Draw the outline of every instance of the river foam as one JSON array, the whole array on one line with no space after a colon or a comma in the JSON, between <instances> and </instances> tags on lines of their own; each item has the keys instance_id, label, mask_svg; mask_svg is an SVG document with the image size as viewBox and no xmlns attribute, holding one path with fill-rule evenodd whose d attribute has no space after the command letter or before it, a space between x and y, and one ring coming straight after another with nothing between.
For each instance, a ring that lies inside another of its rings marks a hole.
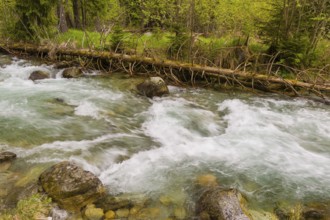
<instances>
[{"instance_id":1,"label":"river foam","mask_svg":"<svg viewBox=\"0 0 330 220\"><path fill-rule=\"evenodd\" d=\"M197 175L211 173L217 176L222 186L239 188L253 202L270 204L283 200L330 200L330 110L328 106L300 99L286 99L282 97L259 97L246 94L230 94L207 90L170 87L171 94L166 97L150 99L136 95L127 88L135 81L121 77L68 79L61 78L61 70L57 70L49 66L32 64L24 60L14 59L11 64L0 66L0 150L11 150L18 154L18 161L23 160L27 170L37 164L46 167L63 160L71 160L97 175L112 193L144 193L157 194L190 190ZM27 80L30 73L35 70L49 71L54 78L34 82Z\"/></svg>"}]
</instances>

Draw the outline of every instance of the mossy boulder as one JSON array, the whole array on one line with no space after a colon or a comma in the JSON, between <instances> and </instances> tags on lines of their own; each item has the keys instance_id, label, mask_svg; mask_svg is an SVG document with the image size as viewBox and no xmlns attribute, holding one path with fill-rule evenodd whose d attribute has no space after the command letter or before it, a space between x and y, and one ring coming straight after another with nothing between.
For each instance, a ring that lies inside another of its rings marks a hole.
<instances>
[{"instance_id":1,"label":"mossy boulder","mask_svg":"<svg viewBox=\"0 0 330 220\"><path fill-rule=\"evenodd\" d=\"M65 78L78 78L82 76L83 74L82 70L80 68L74 67L70 67L72 68L68 68L63 71L62 76Z\"/></svg>"},{"instance_id":2,"label":"mossy boulder","mask_svg":"<svg viewBox=\"0 0 330 220\"><path fill-rule=\"evenodd\" d=\"M169 90L165 82L162 78L158 77L150 77L150 78L141 83L137 85L137 89L140 95L146 96L150 98L154 97L155 96L162 96L166 94L169 94Z\"/></svg>"},{"instance_id":3,"label":"mossy boulder","mask_svg":"<svg viewBox=\"0 0 330 220\"><path fill-rule=\"evenodd\" d=\"M95 175L88 171L86 171L74 164L68 161L64 161L51 167L42 173L39 178L40 183L43 189L54 201L58 203L61 208L71 211L75 211L79 210L83 207L94 202L104 196L105 192L105 188L99 179Z\"/></svg>"},{"instance_id":4,"label":"mossy boulder","mask_svg":"<svg viewBox=\"0 0 330 220\"><path fill-rule=\"evenodd\" d=\"M7 151L3 152L0 152L0 163L14 160L17 156L15 153Z\"/></svg>"},{"instance_id":5,"label":"mossy boulder","mask_svg":"<svg viewBox=\"0 0 330 220\"><path fill-rule=\"evenodd\" d=\"M249 220L250 218L244 213L242 208L243 204L243 198L241 194L237 190L233 189L224 189L220 187L212 187L205 191L197 202L196 207L197 216L202 220L212 219L223 220Z\"/></svg>"},{"instance_id":6,"label":"mossy boulder","mask_svg":"<svg viewBox=\"0 0 330 220\"><path fill-rule=\"evenodd\" d=\"M47 79L51 77L50 76L49 73L44 71L39 70L35 70L37 71L34 71L30 74L29 79L30 80L34 81L37 80Z\"/></svg>"}]
</instances>

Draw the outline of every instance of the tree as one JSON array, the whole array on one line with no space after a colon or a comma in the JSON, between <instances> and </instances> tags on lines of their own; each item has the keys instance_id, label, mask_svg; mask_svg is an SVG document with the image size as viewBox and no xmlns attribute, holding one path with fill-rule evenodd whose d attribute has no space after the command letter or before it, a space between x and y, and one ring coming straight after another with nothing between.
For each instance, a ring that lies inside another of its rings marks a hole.
<instances>
[{"instance_id":1,"label":"tree","mask_svg":"<svg viewBox=\"0 0 330 220\"><path fill-rule=\"evenodd\" d=\"M330 0L315 0L311 1L307 0L277 0L273 6L272 17L269 22L266 23L263 29L266 33L267 39L271 44L270 51L273 54L278 53L278 57L282 63L291 66L309 66L314 57L313 55L320 39L326 35L330 20L329 14Z\"/></svg>"},{"instance_id":2,"label":"tree","mask_svg":"<svg viewBox=\"0 0 330 220\"><path fill-rule=\"evenodd\" d=\"M36 41L49 36L53 31L52 29L55 22L55 18L53 13L55 8L57 4L57 0L16 0L15 10L18 14L19 18L15 26L15 36L19 39L35 40Z\"/></svg>"},{"instance_id":3,"label":"tree","mask_svg":"<svg viewBox=\"0 0 330 220\"><path fill-rule=\"evenodd\" d=\"M65 10L64 5L66 3L62 1L64 0L58 0L57 7L58 26L58 29L61 33L66 32L68 31L68 27L67 22Z\"/></svg>"}]
</instances>

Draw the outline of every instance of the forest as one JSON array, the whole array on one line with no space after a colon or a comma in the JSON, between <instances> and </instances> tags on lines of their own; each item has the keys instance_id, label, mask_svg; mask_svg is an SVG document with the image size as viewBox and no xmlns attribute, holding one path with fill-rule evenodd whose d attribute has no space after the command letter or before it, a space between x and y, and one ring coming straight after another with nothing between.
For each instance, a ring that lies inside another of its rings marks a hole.
<instances>
[{"instance_id":1,"label":"forest","mask_svg":"<svg viewBox=\"0 0 330 220\"><path fill-rule=\"evenodd\" d=\"M41 45L56 45L67 48L86 48L93 50L109 51L163 60L167 59L208 66L270 74L281 77L307 82L325 83L329 77L330 64L330 0L322 0L192 0L97 0L93 1L83 0L3 0L0 4L0 29L2 41L25 42L32 42Z\"/></svg>"}]
</instances>

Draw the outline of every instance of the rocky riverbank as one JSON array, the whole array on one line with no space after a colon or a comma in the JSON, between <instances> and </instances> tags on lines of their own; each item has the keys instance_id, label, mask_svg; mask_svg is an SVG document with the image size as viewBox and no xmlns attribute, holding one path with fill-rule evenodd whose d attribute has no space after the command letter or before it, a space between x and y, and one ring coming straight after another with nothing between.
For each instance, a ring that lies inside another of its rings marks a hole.
<instances>
[{"instance_id":1,"label":"rocky riverbank","mask_svg":"<svg viewBox=\"0 0 330 220\"><path fill-rule=\"evenodd\" d=\"M267 212L259 210L250 210L249 203L239 191L235 189L227 189L220 186L216 177L210 174L199 176L193 184L195 191L190 193L196 198L194 206L171 195L163 195L157 198L150 198L146 195L134 195L130 194L112 195L107 191L99 179L92 173L84 170L72 162L64 161L50 167L41 173L37 181L32 180L29 185L36 190L17 193L17 207L8 212L0 212L1 219L9 219L16 216L19 219L24 219L32 216L36 219L71 220L77 219L92 220L104 220L117 219L142 220L149 219L184 220L191 219L210 220L214 219L227 220L284 220L288 219L293 220L318 220L322 219L326 220L330 216L329 207L321 204L301 205L296 206L288 205L274 208L273 212ZM9 152L0 152L0 175L5 172L16 157L15 153ZM23 210L30 209L34 211L24 213L16 210L22 210L22 203L26 206Z\"/></svg>"}]
</instances>

